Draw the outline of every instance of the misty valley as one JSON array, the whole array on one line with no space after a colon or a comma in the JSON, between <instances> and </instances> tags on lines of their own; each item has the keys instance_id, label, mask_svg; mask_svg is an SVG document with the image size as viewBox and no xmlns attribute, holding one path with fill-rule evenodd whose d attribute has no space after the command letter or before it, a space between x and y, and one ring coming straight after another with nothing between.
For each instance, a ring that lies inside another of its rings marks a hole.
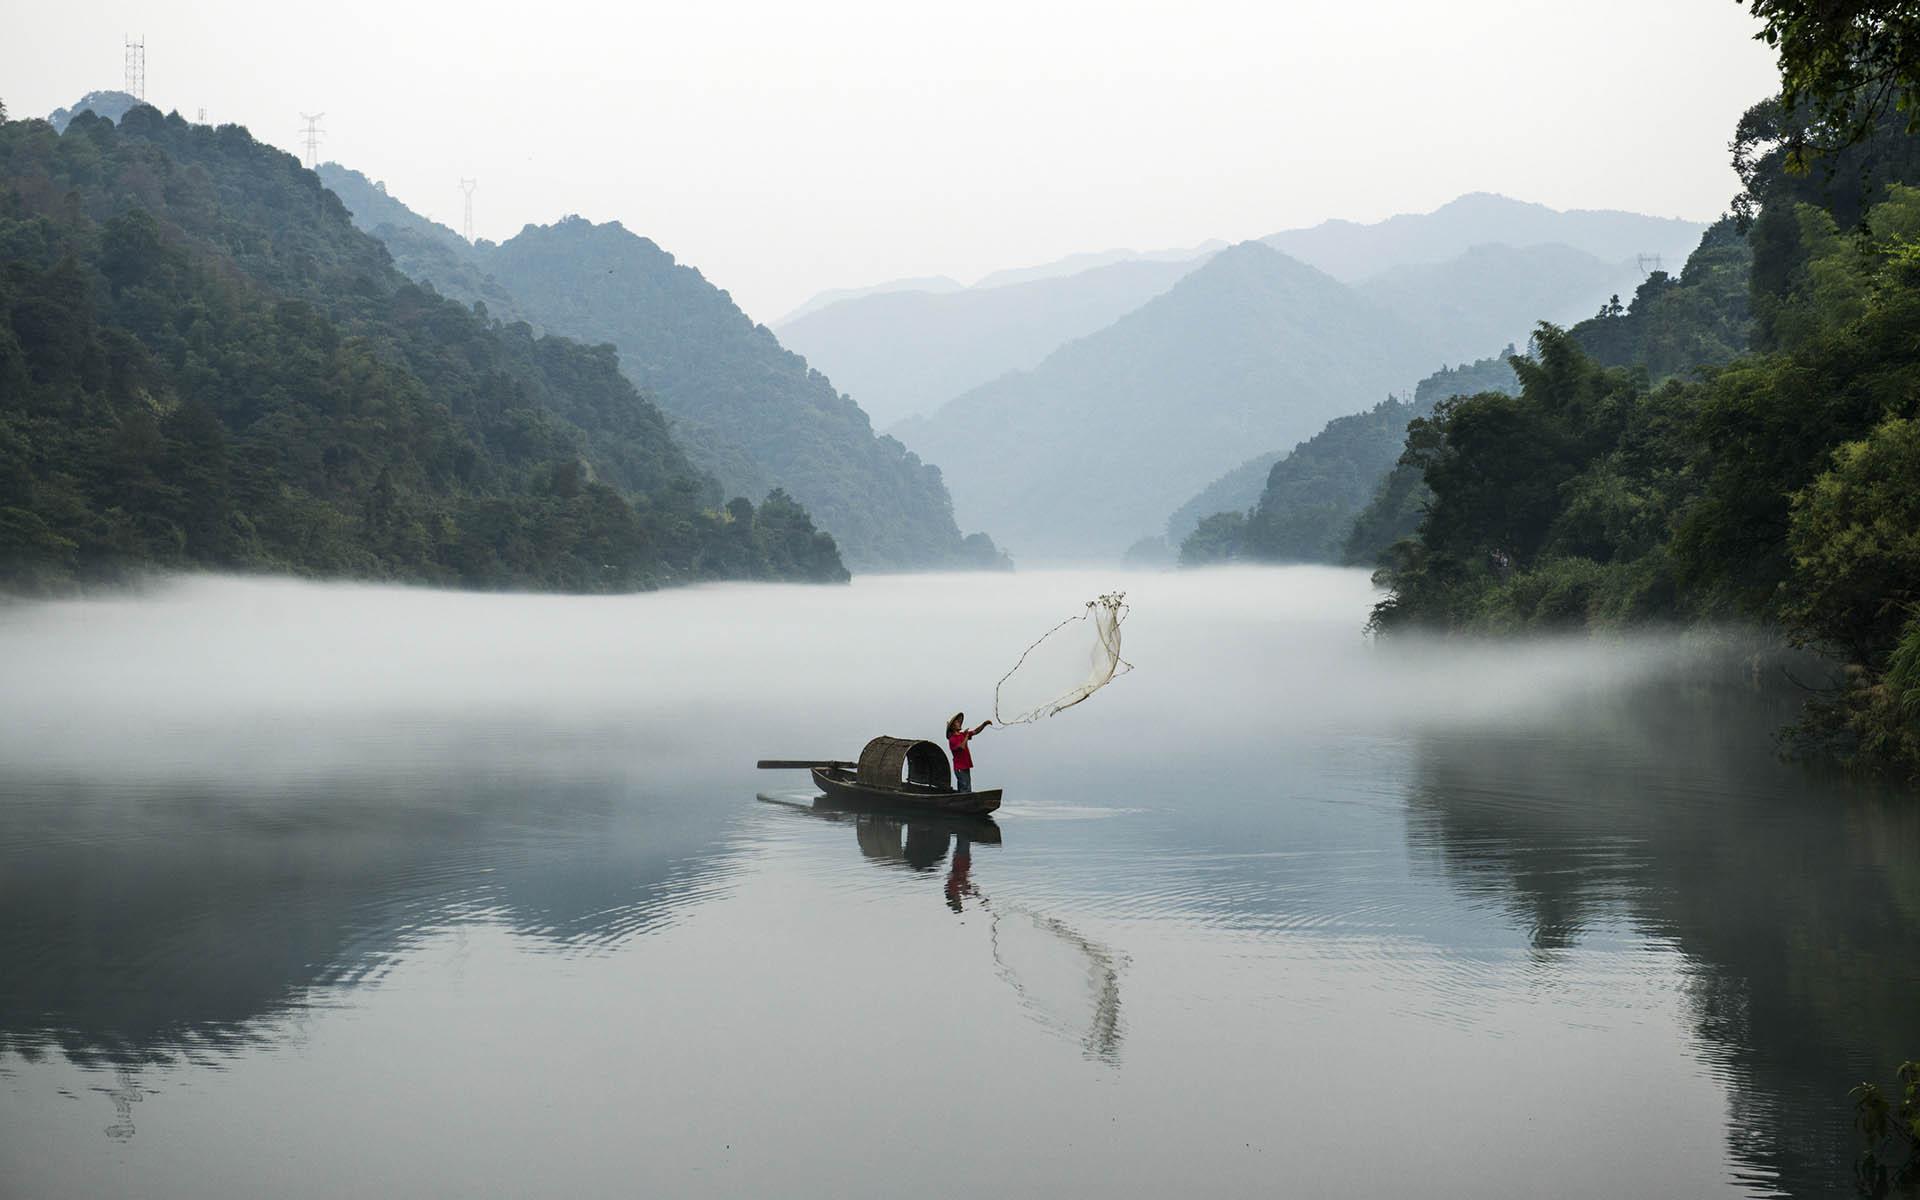
<instances>
[{"instance_id":1,"label":"misty valley","mask_svg":"<svg viewBox=\"0 0 1920 1200\"><path fill-rule=\"evenodd\" d=\"M848 3L624 9L588 0L530 21L399 5L372 38L329 22L296 63L263 53L282 14L206 5L145 8L162 37L117 30L118 8L24 14L0 59L0 1196L1331 1196L1920 1196L1920 7L1772 0L1327 8L980 6L963 21ZM1654 47L1657 84L1621 65Z\"/></svg>"}]
</instances>

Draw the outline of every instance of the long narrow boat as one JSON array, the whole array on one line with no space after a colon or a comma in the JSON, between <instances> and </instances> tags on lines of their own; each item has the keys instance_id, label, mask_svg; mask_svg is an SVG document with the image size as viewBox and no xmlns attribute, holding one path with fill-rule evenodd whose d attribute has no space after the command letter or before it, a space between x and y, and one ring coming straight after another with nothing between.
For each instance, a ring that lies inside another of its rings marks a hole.
<instances>
[{"instance_id":1,"label":"long narrow boat","mask_svg":"<svg viewBox=\"0 0 1920 1200\"><path fill-rule=\"evenodd\" d=\"M961 792L951 786L951 772L946 753L929 741L883 737L868 742L857 763L835 760L761 760L757 765L763 769L806 768L823 794L840 803L879 809L985 815L1001 807L1001 789Z\"/></svg>"}]
</instances>

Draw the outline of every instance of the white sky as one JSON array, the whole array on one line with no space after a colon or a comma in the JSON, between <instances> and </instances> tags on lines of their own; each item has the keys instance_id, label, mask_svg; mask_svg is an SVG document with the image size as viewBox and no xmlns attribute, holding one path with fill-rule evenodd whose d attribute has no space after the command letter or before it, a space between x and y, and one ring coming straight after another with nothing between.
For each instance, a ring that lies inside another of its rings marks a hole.
<instances>
[{"instance_id":1,"label":"white sky","mask_svg":"<svg viewBox=\"0 0 1920 1200\"><path fill-rule=\"evenodd\" d=\"M1775 87L1773 62L1738 0L1474 0L1322 4L1005 0L933 5L887 0L662 3L268 4L227 1L61 5L6 0L0 40L0 96L14 116L42 115L92 89L121 87L123 34L146 36L150 102L248 126L258 138L295 150L301 111L325 111L322 155L364 171L416 210L460 228L460 176L477 177L476 232L497 239L570 212L624 223L700 269L759 320L771 322L818 290L930 273L970 281L992 270L1123 245L1142 249L1253 237L1335 216L1361 220L1430 209L1467 190L1495 191L1560 207L1612 207L1706 220L1722 210L1736 185L1725 150L1738 114Z\"/></svg>"}]
</instances>

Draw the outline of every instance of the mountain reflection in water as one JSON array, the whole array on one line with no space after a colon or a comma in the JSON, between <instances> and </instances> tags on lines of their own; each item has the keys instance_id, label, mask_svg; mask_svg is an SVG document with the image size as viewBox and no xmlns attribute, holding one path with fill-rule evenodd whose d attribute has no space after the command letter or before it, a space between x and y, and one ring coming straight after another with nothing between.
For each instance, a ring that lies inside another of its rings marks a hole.
<instances>
[{"instance_id":1,"label":"mountain reflection in water","mask_svg":"<svg viewBox=\"0 0 1920 1200\"><path fill-rule=\"evenodd\" d=\"M936 1158L950 1190L1133 1196L1376 1193L1434 1197L1844 1194L1855 1149L1846 1089L1920 1053L1920 811L1911 797L1781 764L1771 738L1794 705L1688 638L1371 646L1357 632L1372 590L1359 572L1285 568L1137 576L885 577L835 589L731 587L595 600L195 579L129 595L0 612L0 1195L207 1196L382 1194L891 1194ZM935 733L953 710L986 711L1002 661L1089 596L1126 589L1129 676L1062 718L980 739L976 782L1007 789L997 821L902 818L753 803L760 756Z\"/></svg>"}]
</instances>

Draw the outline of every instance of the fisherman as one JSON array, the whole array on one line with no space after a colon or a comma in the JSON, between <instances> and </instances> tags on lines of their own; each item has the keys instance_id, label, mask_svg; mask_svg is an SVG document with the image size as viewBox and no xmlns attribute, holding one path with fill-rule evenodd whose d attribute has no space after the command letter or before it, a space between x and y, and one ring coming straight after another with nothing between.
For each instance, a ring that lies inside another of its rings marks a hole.
<instances>
[{"instance_id":1,"label":"fisherman","mask_svg":"<svg viewBox=\"0 0 1920 1200\"><path fill-rule=\"evenodd\" d=\"M971 793L971 770L973 765L969 745L970 740L992 723L986 719L970 730L964 728L964 712L956 712L949 720L946 727L947 741L952 755L957 791L963 793Z\"/></svg>"}]
</instances>

